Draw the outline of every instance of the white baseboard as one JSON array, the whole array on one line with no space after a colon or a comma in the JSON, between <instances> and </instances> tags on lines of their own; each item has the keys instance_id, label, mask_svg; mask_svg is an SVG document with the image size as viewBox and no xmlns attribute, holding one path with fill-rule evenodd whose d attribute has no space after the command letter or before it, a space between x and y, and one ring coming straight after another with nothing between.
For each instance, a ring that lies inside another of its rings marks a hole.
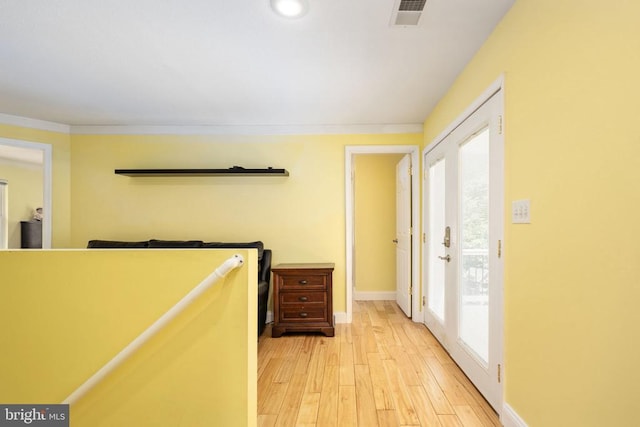
<instances>
[{"instance_id":1,"label":"white baseboard","mask_svg":"<svg viewBox=\"0 0 640 427\"><path fill-rule=\"evenodd\" d=\"M334 312L334 321L336 324L345 323L349 323L346 312Z\"/></svg>"},{"instance_id":2,"label":"white baseboard","mask_svg":"<svg viewBox=\"0 0 640 427\"><path fill-rule=\"evenodd\" d=\"M528 427L522 418L516 413L514 409L510 407L507 403L504 403L501 417L501 421L504 427Z\"/></svg>"},{"instance_id":3,"label":"white baseboard","mask_svg":"<svg viewBox=\"0 0 640 427\"><path fill-rule=\"evenodd\" d=\"M396 291L354 291L354 300L362 301L371 300L387 300L396 301Z\"/></svg>"}]
</instances>

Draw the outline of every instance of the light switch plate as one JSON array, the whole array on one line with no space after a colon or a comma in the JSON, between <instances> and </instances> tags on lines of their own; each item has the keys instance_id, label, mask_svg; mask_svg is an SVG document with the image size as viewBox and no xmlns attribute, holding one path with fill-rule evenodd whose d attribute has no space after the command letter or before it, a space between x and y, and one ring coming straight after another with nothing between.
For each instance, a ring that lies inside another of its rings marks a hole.
<instances>
[{"instance_id":1,"label":"light switch plate","mask_svg":"<svg viewBox=\"0 0 640 427\"><path fill-rule=\"evenodd\" d=\"M527 224L531 223L530 218L530 201L531 200L527 199L512 201L512 223L517 224Z\"/></svg>"}]
</instances>

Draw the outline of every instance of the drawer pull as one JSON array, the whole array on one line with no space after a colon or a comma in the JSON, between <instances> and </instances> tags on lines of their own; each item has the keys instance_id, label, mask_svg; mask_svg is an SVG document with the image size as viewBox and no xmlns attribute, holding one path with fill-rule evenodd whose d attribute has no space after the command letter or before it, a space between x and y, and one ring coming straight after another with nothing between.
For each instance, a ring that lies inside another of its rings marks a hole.
<instances>
[{"instance_id":1,"label":"drawer pull","mask_svg":"<svg viewBox=\"0 0 640 427\"><path fill-rule=\"evenodd\" d=\"M309 282L306 280L300 280L298 283L301 285L305 285Z\"/></svg>"},{"instance_id":2,"label":"drawer pull","mask_svg":"<svg viewBox=\"0 0 640 427\"><path fill-rule=\"evenodd\" d=\"M308 317L308 313L304 312L300 312L299 315L300 317L304 318Z\"/></svg>"},{"instance_id":3,"label":"drawer pull","mask_svg":"<svg viewBox=\"0 0 640 427\"><path fill-rule=\"evenodd\" d=\"M297 299L302 302L306 302L308 301L308 297L304 296L301 296Z\"/></svg>"}]
</instances>

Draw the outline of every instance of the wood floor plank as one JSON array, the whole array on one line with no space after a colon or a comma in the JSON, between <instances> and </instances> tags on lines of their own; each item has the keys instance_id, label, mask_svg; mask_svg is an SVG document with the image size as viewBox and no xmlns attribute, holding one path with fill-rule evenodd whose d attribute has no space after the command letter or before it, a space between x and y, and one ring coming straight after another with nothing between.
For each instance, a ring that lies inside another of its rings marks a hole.
<instances>
[{"instance_id":1,"label":"wood floor plank","mask_svg":"<svg viewBox=\"0 0 640 427\"><path fill-rule=\"evenodd\" d=\"M297 357L296 364L294 369L294 373L299 374L308 372L311 356L315 345L315 341L313 336L306 336L301 347Z\"/></svg>"},{"instance_id":2,"label":"wood floor plank","mask_svg":"<svg viewBox=\"0 0 640 427\"><path fill-rule=\"evenodd\" d=\"M278 383L272 382L259 393L265 397L259 401L258 408L258 415L271 414L278 415L281 409L282 403L284 399L288 385L287 383Z\"/></svg>"},{"instance_id":3,"label":"wood floor plank","mask_svg":"<svg viewBox=\"0 0 640 427\"><path fill-rule=\"evenodd\" d=\"M340 376L339 385L355 385L354 372L354 365L353 344L346 342L341 342L340 347Z\"/></svg>"},{"instance_id":4,"label":"wood floor plank","mask_svg":"<svg viewBox=\"0 0 640 427\"><path fill-rule=\"evenodd\" d=\"M337 426L338 418L337 420L339 385L339 366L328 365L325 370L323 383L321 387L320 400L317 422L318 427L333 427Z\"/></svg>"},{"instance_id":5,"label":"wood floor plank","mask_svg":"<svg viewBox=\"0 0 640 427\"><path fill-rule=\"evenodd\" d=\"M441 422L442 427L465 427L456 415L439 415L438 417L440 424Z\"/></svg>"},{"instance_id":6,"label":"wood floor plank","mask_svg":"<svg viewBox=\"0 0 640 427\"><path fill-rule=\"evenodd\" d=\"M282 359L271 359L258 379L258 396L262 396L264 398L258 400L258 414L277 414L280 409L280 406L284 397L284 392L287 388L286 384L274 382L275 377L282 364Z\"/></svg>"},{"instance_id":7,"label":"wood floor plank","mask_svg":"<svg viewBox=\"0 0 640 427\"><path fill-rule=\"evenodd\" d=\"M398 420L396 416L396 410L377 410L378 420L378 427L397 427L400 425Z\"/></svg>"},{"instance_id":8,"label":"wood floor plank","mask_svg":"<svg viewBox=\"0 0 640 427\"><path fill-rule=\"evenodd\" d=\"M456 366L456 365L453 364L449 365L445 365L445 368L450 375L457 380L460 385L468 393L465 397L484 425L489 426L500 426L499 418L497 414L489 404L462 371Z\"/></svg>"},{"instance_id":9,"label":"wood floor plank","mask_svg":"<svg viewBox=\"0 0 640 427\"><path fill-rule=\"evenodd\" d=\"M364 336L366 353L374 353L378 351L378 345L374 331L373 327L369 323L364 329Z\"/></svg>"},{"instance_id":10,"label":"wood floor plank","mask_svg":"<svg viewBox=\"0 0 640 427\"><path fill-rule=\"evenodd\" d=\"M259 414L257 417L257 423L258 427L274 427L277 419L277 414Z\"/></svg>"},{"instance_id":11,"label":"wood floor plank","mask_svg":"<svg viewBox=\"0 0 640 427\"><path fill-rule=\"evenodd\" d=\"M354 367L355 373L356 395L358 425L363 426L377 426L377 414L372 382L369 367L368 365L357 365Z\"/></svg>"},{"instance_id":12,"label":"wood floor plank","mask_svg":"<svg viewBox=\"0 0 640 427\"><path fill-rule=\"evenodd\" d=\"M410 359L417 370L422 384L437 414L455 414L454 409L449 402L437 381L424 361L419 355L410 355Z\"/></svg>"},{"instance_id":13,"label":"wood floor plank","mask_svg":"<svg viewBox=\"0 0 640 427\"><path fill-rule=\"evenodd\" d=\"M397 362L398 368L406 385L411 386L421 385L421 382L418 373L414 367L413 363L410 361L409 354L405 352L403 347L393 346L395 347L389 347L389 351L395 361Z\"/></svg>"},{"instance_id":14,"label":"wood floor plank","mask_svg":"<svg viewBox=\"0 0 640 427\"><path fill-rule=\"evenodd\" d=\"M374 393L374 398L377 410L382 410L395 409L389 383L381 360L379 354L375 353L370 353L368 356L370 375L372 381L372 385Z\"/></svg>"},{"instance_id":15,"label":"wood floor plank","mask_svg":"<svg viewBox=\"0 0 640 427\"><path fill-rule=\"evenodd\" d=\"M407 334L403 324L407 323L403 321L404 322L398 323L391 323L391 327L393 330L395 335L400 342L400 346L404 348L405 353L411 354L415 354L417 351L413 341Z\"/></svg>"},{"instance_id":16,"label":"wood floor plank","mask_svg":"<svg viewBox=\"0 0 640 427\"><path fill-rule=\"evenodd\" d=\"M345 324L339 324L340 329L338 337L340 338L340 342L343 343L352 343L352 329L351 325Z\"/></svg>"},{"instance_id":17,"label":"wood floor plank","mask_svg":"<svg viewBox=\"0 0 640 427\"><path fill-rule=\"evenodd\" d=\"M358 426L357 412L356 407L356 396L355 385L339 385L338 419L341 427Z\"/></svg>"},{"instance_id":18,"label":"wood floor plank","mask_svg":"<svg viewBox=\"0 0 640 427\"><path fill-rule=\"evenodd\" d=\"M326 365L340 366L340 351L341 343L339 339L329 338L321 338L322 342L326 345Z\"/></svg>"},{"instance_id":19,"label":"wood floor plank","mask_svg":"<svg viewBox=\"0 0 640 427\"><path fill-rule=\"evenodd\" d=\"M428 366L448 400L453 406L460 405L467 405L468 402L458 386L456 380L450 376L440 362L438 358L427 357L425 359Z\"/></svg>"},{"instance_id":20,"label":"wood floor plank","mask_svg":"<svg viewBox=\"0 0 640 427\"><path fill-rule=\"evenodd\" d=\"M467 405L461 406L455 406L454 408L459 419L463 426L467 427L483 427L483 424L471 407Z\"/></svg>"},{"instance_id":21,"label":"wood floor plank","mask_svg":"<svg viewBox=\"0 0 640 427\"><path fill-rule=\"evenodd\" d=\"M306 392L321 392L325 368L326 354L326 345L322 345L322 343L319 343L314 347L309 364L308 379L306 387Z\"/></svg>"},{"instance_id":22,"label":"wood floor plank","mask_svg":"<svg viewBox=\"0 0 640 427\"><path fill-rule=\"evenodd\" d=\"M288 384L287 390L282 402L276 423L276 426L283 427L294 426L300 409L302 396L307 378L306 374L293 374Z\"/></svg>"},{"instance_id":23,"label":"wood floor plank","mask_svg":"<svg viewBox=\"0 0 640 427\"><path fill-rule=\"evenodd\" d=\"M425 390L422 386L413 386L408 389L421 426L424 427L442 427L438 419L438 415L435 410Z\"/></svg>"},{"instance_id":24,"label":"wood floor plank","mask_svg":"<svg viewBox=\"0 0 640 427\"><path fill-rule=\"evenodd\" d=\"M419 423L416 412L414 408L406 386L402 380L397 364L395 360L385 360L382 362L388 379L392 398L394 402L398 419L402 425L418 425Z\"/></svg>"},{"instance_id":25,"label":"wood floor plank","mask_svg":"<svg viewBox=\"0 0 640 427\"><path fill-rule=\"evenodd\" d=\"M320 401L320 393L304 393L301 401L300 408L298 412L298 416L296 420L296 426L312 425L315 426L317 420Z\"/></svg>"},{"instance_id":26,"label":"wood floor plank","mask_svg":"<svg viewBox=\"0 0 640 427\"><path fill-rule=\"evenodd\" d=\"M353 360L355 365L367 365L367 359L366 352L367 354L366 343L366 339L364 335L353 335Z\"/></svg>"}]
</instances>

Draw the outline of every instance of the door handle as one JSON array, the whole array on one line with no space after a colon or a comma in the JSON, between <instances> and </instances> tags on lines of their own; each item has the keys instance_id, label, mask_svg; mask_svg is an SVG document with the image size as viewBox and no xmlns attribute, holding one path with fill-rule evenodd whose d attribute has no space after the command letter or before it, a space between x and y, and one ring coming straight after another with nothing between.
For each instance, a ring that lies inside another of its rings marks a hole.
<instances>
[{"instance_id":1,"label":"door handle","mask_svg":"<svg viewBox=\"0 0 640 427\"><path fill-rule=\"evenodd\" d=\"M441 257L443 256L438 256L439 259L444 260L447 262L450 262L451 260L451 258L449 254L445 255L447 256Z\"/></svg>"},{"instance_id":2,"label":"door handle","mask_svg":"<svg viewBox=\"0 0 640 427\"><path fill-rule=\"evenodd\" d=\"M394 243L398 243L398 239L394 239L392 240Z\"/></svg>"},{"instance_id":3,"label":"door handle","mask_svg":"<svg viewBox=\"0 0 640 427\"><path fill-rule=\"evenodd\" d=\"M445 229L445 232L443 244L445 247L449 248L451 243L451 229L448 225Z\"/></svg>"}]
</instances>

